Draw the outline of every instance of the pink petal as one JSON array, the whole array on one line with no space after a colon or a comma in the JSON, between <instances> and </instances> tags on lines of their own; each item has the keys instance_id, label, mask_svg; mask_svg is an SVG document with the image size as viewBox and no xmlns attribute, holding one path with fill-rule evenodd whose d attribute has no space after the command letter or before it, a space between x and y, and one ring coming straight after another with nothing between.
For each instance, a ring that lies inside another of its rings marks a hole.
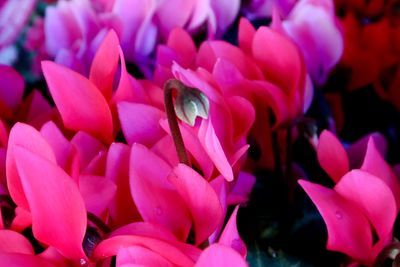
<instances>
[{"instance_id":1,"label":"pink petal","mask_svg":"<svg viewBox=\"0 0 400 267\"><path fill-rule=\"evenodd\" d=\"M281 34L267 27L262 26L257 31L254 36L252 47L253 56L257 61L263 72L265 79L276 84L284 90L288 94L294 90L299 90L302 85L298 84L303 73L302 64L299 52L294 43ZM265 49L265 44L268 44L269 49ZM285 73L291 73L290 78Z\"/></svg>"},{"instance_id":2,"label":"pink petal","mask_svg":"<svg viewBox=\"0 0 400 267\"><path fill-rule=\"evenodd\" d=\"M324 130L321 134L319 138L317 149L317 154L318 160L321 166L325 171L329 175L333 181L337 183L341 178L341 177L349 171L349 162L346 151L340 142L334 134L327 130Z\"/></svg>"},{"instance_id":3,"label":"pink petal","mask_svg":"<svg viewBox=\"0 0 400 267\"><path fill-rule=\"evenodd\" d=\"M125 264L132 264L136 265L160 267L168 266L173 267L172 263L168 261L163 257L149 249L139 246L131 246L126 248L122 248L118 251L116 263L116 266L125 266Z\"/></svg>"},{"instance_id":4,"label":"pink petal","mask_svg":"<svg viewBox=\"0 0 400 267\"><path fill-rule=\"evenodd\" d=\"M107 34L102 43L98 49L91 66L89 79L102 93L106 100L111 99L112 92L114 79L116 71L118 66L119 56L119 42L118 37L114 30L110 30ZM107 64L104 63L107 62Z\"/></svg>"},{"instance_id":5,"label":"pink petal","mask_svg":"<svg viewBox=\"0 0 400 267\"><path fill-rule=\"evenodd\" d=\"M230 247L237 251L243 258L245 258L247 253L247 249L245 243L244 243L239 235L237 227L237 214L239 207L240 206L236 206L221 235L219 239L218 243L225 246Z\"/></svg>"},{"instance_id":6,"label":"pink petal","mask_svg":"<svg viewBox=\"0 0 400 267\"><path fill-rule=\"evenodd\" d=\"M6 1L2 1L0 8L0 47L4 47L10 45L15 42L21 32L27 21L28 21L35 6L36 2L35 0L30 0L21 2L17 0L10 0Z\"/></svg>"},{"instance_id":7,"label":"pink petal","mask_svg":"<svg viewBox=\"0 0 400 267\"><path fill-rule=\"evenodd\" d=\"M344 176L335 187L335 191L352 203L352 205L359 207L371 222L377 232L379 237L385 239L392 234L392 230L397 213L397 208L395 199L393 193L384 181L375 176L363 171L357 170L353 170Z\"/></svg>"},{"instance_id":8,"label":"pink petal","mask_svg":"<svg viewBox=\"0 0 400 267\"><path fill-rule=\"evenodd\" d=\"M144 237L133 235L121 235L112 237L101 242L95 249L93 256L94 259L99 259L104 258L115 255L123 248L134 246L141 246L149 249L163 257L170 262L175 265L180 266L191 266L194 264L191 258L187 253L194 254L199 254L198 249L184 243L172 242L167 242L159 240L154 238Z\"/></svg>"},{"instance_id":9,"label":"pink petal","mask_svg":"<svg viewBox=\"0 0 400 267\"><path fill-rule=\"evenodd\" d=\"M361 167L361 170L365 171L381 179L391 190L393 194L396 199L397 207L398 211L400 208L400 186L399 181L396 176L391 167L384 159L381 154L378 150L375 144L374 138L371 137L369 140L365 156L364 161Z\"/></svg>"},{"instance_id":10,"label":"pink petal","mask_svg":"<svg viewBox=\"0 0 400 267\"><path fill-rule=\"evenodd\" d=\"M251 54L252 48L252 43L254 36L256 32L255 28L252 25L246 18L241 18L239 24L239 30L238 37L239 47L247 54Z\"/></svg>"},{"instance_id":11,"label":"pink petal","mask_svg":"<svg viewBox=\"0 0 400 267\"><path fill-rule=\"evenodd\" d=\"M159 124L160 119L164 118L165 116L164 112L158 109L148 105L133 103L124 102L120 102L117 106L122 129L123 132L128 144L139 143L150 146L156 143L165 133Z\"/></svg>"},{"instance_id":12,"label":"pink petal","mask_svg":"<svg viewBox=\"0 0 400 267\"><path fill-rule=\"evenodd\" d=\"M227 181L232 181L234 177L233 178L233 173L232 168L229 162L216 135L212 124L210 120L202 120L202 122L198 134L201 143L203 147L208 154L211 159L214 163L219 172L224 176Z\"/></svg>"},{"instance_id":13,"label":"pink petal","mask_svg":"<svg viewBox=\"0 0 400 267\"><path fill-rule=\"evenodd\" d=\"M107 103L100 91L89 81L84 77L66 68L45 60L42 64L43 72L50 90L51 94L62 117L65 126L73 130L79 131L80 130L85 131L97 137L103 141L109 143L112 141L112 135L113 129L111 113Z\"/></svg>"},{"instance_id":14,"label":"pink petal","mask_svg":"<svg viewBox=\"0 0 400 267\"><path fill-rule=\"evenodd\" d=\"M252 104L243 97L235 96L227 100L231 112L232 112L234 134L234 141L238 141L238 139L242 138L246 138L255 120L255 111Z\"/></svg>"},{"instance_id":15,"label":"pink petal","mask_svg":"<svg viewBox=\"0 0 400 267\"><path fill-rule=\"evenodd\" d=\"M10 230L0 230L0 252L3 253L3 252L10 253L15 253L28 254L33 255L34 253L33 247L27 238L21 234Z\"/></svg>"},{"instance_id":16,"label":"pink petal","mask_svg":"<svg viewBox=\"0 0 400 267\"><path fill-rule=\"evenodd\" d=\"M114 226L120 226L125 225L133 221L140 221L140 216L134 203L131 194L129 184L129 169L130 149L127 145L119 143L112 143L107 154L107 159L105 176L107 177L117 186L114 198L110 204L109 209L111 220Z\"/></svg>"},{"instance_id":17,"label":"pink petal","mask_svg":"<svg viewBox=\"0 0 400 267\"><path fill-rule=\"evenodd\" d=\"M166 135L158 141L151 149L151 151L158 155L160 157L165 161L171 166L175 166L179 164L179 160L178 157L172 137L170 135Z\"/></svg>"},{"instance_id":18,"label":"pink petal","mask_svg":"<svg viewBox=\"0 0 400 267\"><path fill-rule=\"evenodd\" d=\"M198 165L204 174L204 176L207 180L210 179L214 170L214 165L204 148L202 146L196 134L193 130L193 128L188 125L184 124L180 124L179 126L187 151L191 154ZM166 119L160 122L164 130L170 134L170 130ZM176 149L173 147L174 151Z\"/></svg>"},{"instance_id":19,"label":"pink petal","mask_svg":"<svg viewBox=\"0 0 400 267\"><path fill-rule=\"evenodd\" d=\"M8 253L0 252L0 261L4 266L8 266L39 267L37 266L44 267L56 267L52 263L38 256L18 253Z\"/></svg>"},{"instance_id":20,"label":"pink petal","mask_svg":"<svg viewBox=\"0 0 400 267\"><path fill-rule=\"evenodd\" d=\"M195 234L195 244L199 245L211 235L222 222L223 216L221 204L216 193L207 181L191 168L183 164L179 164L173 171L168 179L175 187L188 207L193 219ZM198 201L202 199L208 201Z\"/></svg>"},{"instance_id":21,"label":"pink petal","mask_svg":"<svg viewBox=\"0 0 400 267\"><path fill-rule=\"evenodd\" d=\"M23 96L25 84L23 77L16 71L12 68L4 65L0 65L0 102L10 109L15 110L21 102Z\"/></svg>"},{"instance_id":22,"label":"pink petal","mask_svg":"<svg viewBox=\"0 0 400 267\"><path fill-rule=\"evenodd\" d=\"M167 41L167 46L171 48L176 52L179 57L176 61L181 65L186 67L190 67L195 58L196 52L196 47L190 35L186 31L181 28L176 28L171 31Z\"/></svg>"},{"instance_id":23,"label":"pink petal","mask_svg":"<svg viewBox=\"0 0 400 267\"><path fill-rule=\"evenodd\" d=\"M233 249L219 244L213 244L206 248L200 256L200 257L195 266L198 267L219 267L223 266L240 267L244 267L248 266L244 258L237 252Z\"/></svg>"},{"instance_id":24,"label":"pink petal","mask_svg":"<svg viewBox=\"0 0 400 267\"><path fill-rule=\"evenodd\" d=\"M385 155L387 150L387 142L385 138L382 134L378 133L373 133L365 136L360 139L356 142L351 145L347 150L348 157L350 161L350 165L352 169L355 168L359 168L362 166L365 156L367 149L368 144L371 137L374 139L375 146L378 151L379 151L381 155Z\"/></svg>"},{"instance_id":25,"label":"pink petal","mask_svg":"<svg viewBox=\"0 0 400 267\"><path fill-rule=\"evenodd\" d=\"M144 146L139 144L132 144L130 163L130 187L132 196L137 207L144 221L164 226L172 232L181 240L186 240L191 224L190 214L182 198L175 190L167 179L171 169L164 161Z\"/></svg>"},{"instance_id":26,"label":"pink petal","mask_svg":"<svg viewBox=\"0 0 400 267\"><path fill-rule=\"evenodd\" d=\"M72 175L72 160L75 155L76 151L74 147L70 143L57 126L52 121L48 121L41 129L40 132L43 137L48 143L51 146L56 158L58 165L62 168L68 173Z\"/></svg>"},{"instance_id":27,"label":"pink petal","mask_svg":"<svg viewBox=\"0 0 400 267\"><path fill-rule=\"evenodd\" d=\"M111 103L116 104L117 104L122 101L133 101L134 99L134 93L131 81L131 77L130 76L126 69L125 58L122 50L120 46L119 49L119 54L121 62L121 69L120 78L118 84L118 86L111 100Z\"/></svg>"},{"instance_id":28,"label":"pink petal","mask_svg":"<svg viewBox=\"0 0 400 267\"><path fill-rule=\"evenodd\" d=\"M34 236L41 242L48 244L55 247L65 256L71 259L77 260L86 258L82 248L82 243L86 228L86 212L83 200L76 185L70 177L60 168L52 162L22 147L16 146L14 149L16 164L21 177L22 186L26 196L32 216L32 228Z\"/></svg>"},{"instance_id":29,"label":"pink petal","mask_svg":"<svg viewBox=\"0 0 400 267\"><path fill-rule=\"evenodd\" d=\"M81 171L86 168L95 157L106 150L106 147L98 140L92 136L84 132L79 132L75 134L70 143L73 145L77 152L80 168Z\"/></svg>"},{"instance_id":30,"label":"pink petal","mask_svg":"<svg viewBox=\"0 0 400 267\"><path fill-rule=\"evenodd\" d=\"M299 183L314 203L325 221L328 233L327 249L341 252L348 255L361 263L370 263L372 259L371 257L372 249L372 235L370 225L367 219L362 213L360 209L355 205L348 201L335 191L313 183L303 180L299 180Z\"/></svg>"},{"instance_id":31,"label":"pink petal","mask_svg":"<svg viewBox=\"0 0 400 267\"><path fill-rule=\"evenodd\" d=\"M15 210L15 217L12 222L11 229L11 230L19 232L21 232L27 228L28 227L32 225L32 217L30 211L24 209L19 206L17 206Z\"/></svg>"},{"instance_id":32,"label":"pink petal","mask_svg":"<svg viewBox=\"0 0 400 267\"><path fill-rule=\"evenodd\" d=\"M88 175L81 175L79 178L79 189L86 206L86 210L100 217L105 213L107 207L114 196L116 192L116 185L112 181L107 178L102 176Z\"/></svg>"},{"instance_id":33,"label":"pink petal","mask_svg":"<svg viewBox=\"0 0 400 267\"><path fill-rule=\"evenodd\" d=\"M161 225L138 221L138 222L131 223L119 228L111 233L110 236L111 237L119 235L134 235L153 238L162 240L167 241L178 241L178 239L169 231L161 226Z\"/></svg>"},{"instance_id":34,"label":"pink petal","mask_svg":"<svg viewBox=\"0 0 400 267\"><path fill-rule=\"evenodd\" d=\"M29 211L29 206L24 193L20 179L20 175L18 172L16 164L17 157L15 155L14 150L16 146L21 146L41 156L54 163L57 161L51 147L36 129L30 126L22 123L16 123L10 132L8 149L7 151L6 164L7 186L11 196L16 204Z\"/></svg>"}]
</instances>

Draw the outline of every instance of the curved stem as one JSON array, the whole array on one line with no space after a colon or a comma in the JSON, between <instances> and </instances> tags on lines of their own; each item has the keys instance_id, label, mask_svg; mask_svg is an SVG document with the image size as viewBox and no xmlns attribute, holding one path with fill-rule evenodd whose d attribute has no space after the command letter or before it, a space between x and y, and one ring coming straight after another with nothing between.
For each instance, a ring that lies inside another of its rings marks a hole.
<instances>
[{"instance_id":1,"label":"curved stem","mask_svg":"<svg viewBox=\"0 0 400 267\"><path fill-rule=\"evenodd\" d=\"M395 258L393 263L396 264L400 263L399 262L399 259L396 258L400 255L399 250L400 252L400 243L396 242L393 242L388 245L379 253L374 262L373 267L379 267L383 266L383 264L388 258L393 259L392 256L394 255L392 255L395 250L399 251L398 252Z\"/></svg>"},{"instance_id":2,"label":"curved stem","mask_svg":"<svg viewBox=\"0 0 400 267\"><path fill-rule=\"evenodd\" d=\"M187 154L179 127L174 107L173 98L173 89L180 91L184 90L186 86L180 81L173 79L169 79L164 85L164 101L165 109L167 116L169 126L171 133L173 139L180 163L186 164L186 165L190 166L189 160Z\"/></svg>"},{"instance_id":3,"label":"curved stem","mask_svg":"<svg viewBox=\"0 0 400 267\"><path fill-rule=\"evenodd\" d=\"M107 234L111 232L111 229L99 218L94 214L90 212L87 212L87 217L89 221L90 221L95 225L105 234Z\"/></svg>"}]
</instances>

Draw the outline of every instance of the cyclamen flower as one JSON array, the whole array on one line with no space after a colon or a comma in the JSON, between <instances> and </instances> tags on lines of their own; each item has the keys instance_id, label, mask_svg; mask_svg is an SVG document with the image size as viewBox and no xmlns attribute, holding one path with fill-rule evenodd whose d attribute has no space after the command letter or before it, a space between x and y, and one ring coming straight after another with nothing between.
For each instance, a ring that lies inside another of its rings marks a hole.
<instances>
[{"instance_id":1,"label":"cyclamen flower","mask_svg":"<svg viewBox=\"0 0 400 267\"><path fill-rule=\"evenodd\" d=\"M196 0L184 1L147 1L126 0L104 1L59 1L56 6L48 6L44 20L44 27L46 47L49 56L58 62L74 68L82 73L87 73L90 63L99 44L109 29L114 29L120 38L122 48L128 61L137 64L146 75L150 75L149 68L152 64L150 56L159 40L164 41L173 27L185 27L192 32L200 31L204 25L207 29L207 37L212 38L221 36L234 20L239 10L240 1L200 1Z\"/></svg>"},{"instance_id":2,"label":"cyclamen flower","mask_svg":"<svg viewBox=\"0 0 400 267\"><path fill-rule=\"evenodd\" d=\"M347 255L354 261L368 266L372 265L379 254L392 240L393 225L400 207L400 184L391 168L384 160L375 146L374 139L370 137L362 166L358 169L349 171L349 163L347 155L340 143L331 133L325 131L321 135L318 146L318 157L322 167L336 183L335 187L331 189L303 180L298 181L317 207L325 221L328 232L327 249L341 252ZM377 240L372 239L375 233L377 236Z\"/></svg>"}]
</instances>

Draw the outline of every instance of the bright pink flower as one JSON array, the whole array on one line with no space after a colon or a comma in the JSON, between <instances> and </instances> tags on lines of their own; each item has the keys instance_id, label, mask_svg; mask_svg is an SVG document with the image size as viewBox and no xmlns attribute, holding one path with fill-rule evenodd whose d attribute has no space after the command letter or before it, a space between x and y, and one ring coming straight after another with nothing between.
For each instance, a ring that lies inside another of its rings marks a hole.
<instances>
[{"instance_id":1,"label":"bright pink flower","mask_svg":"<svg viewBox=\"0 0 400 267\"><path fill-rule=\"evenodd\" d=\"M394 222L399 209L399 195L400 185L390 166L386 163L374 145L374 139L370 137L362 166L358 169L349 171L349 162L345 151L338 140L331 133L324 131L320 138L317 151L319 160L323 169L329 174L336 184L333 190L304 180L298 181L317 207L325 221L328 232L327 249L341 252L347 255L354 261L371 266L382 249L392 241L392 234ZM378 240L373 242L373 233L376 233Z\"/></svg>"}]
</instances>

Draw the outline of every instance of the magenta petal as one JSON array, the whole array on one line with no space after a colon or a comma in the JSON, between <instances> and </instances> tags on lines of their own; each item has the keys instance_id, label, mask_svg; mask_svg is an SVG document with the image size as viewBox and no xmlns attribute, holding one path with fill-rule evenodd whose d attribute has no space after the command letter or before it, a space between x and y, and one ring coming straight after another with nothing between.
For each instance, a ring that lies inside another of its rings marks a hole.
<instances>
[{"instance_id":1,"label":"magenta petal","mask_svg":"<svg viewBox=\"0 0 400 267\"><path fill-rule=\"evenodd\" d=\"M303 73L302 64L299 51L292 41L283 35L267 27L262 26L257 31L254 36L252 47L253 56L257 61L263 72L266 79L273 82L283 89L287 94L294 90L298 90L299 82L300 78ZM269 49L264 49L267 43ZM290 78L285 73L291 73Z\"/></svg>"},{"instance_id":2,"label":"magenta petal","mask_svg":"<svg viewBox=\"0 0 400 267\"><path fill-rule=\"evenodd\" d=\"M239 172L236 182L232 190L229 192L227 201L229 205L238 204L240 204L248 201L249 199L250 194L256 182L256 178L255 176L245 172Z\"/></svg>"},{"instance_id":3,"label":"magenta petal","mask_svg":"<svg viewBox=\"0 0 400 267\"><path fill-rule=\"evenodd\" d=\"M222 223L223 217L221 204L216 193L207 181L191 168L184 164L180 164L174 168L173 172L168 179L175 187L188 207L193 219L195 232L195 244L198 245L208 238L217 228ZM206 201L198 201L200 200L208 200Z\"/></svg>"},{"instance_id":4,"label":"magenta petal","mask_svg":"<svg viewBox=\"0 0 400 267\"><path fill-rule=\"evenodd\" d=\"M50 161L20 146L16 146L14 149L16 164L21 177L21 181L32 216L32 228L34 236L41 242L48 244L55 247L65 256L71 259L77 260L86 258L82 248L82 243L86 228L86 213L85 206L77 186L69 176L60 168Z\"/></svg>"},{"instance_id":5,"label":"magenta petal","mask_svg":"<svg viewBox=\"0 0 400 267\"><path fill-rule=\"evenodd\" d=\"M239 24L239 30L238 37L239 47L247 54L251 54L252 48L252 44L253 38L256 32L255 28L252 25L246 18L241 18Z\"/></svg>"},{"instance_id":6,"label":"magenta petal","mask_svg":"<svg viewBox=\"0 0 400 267\"><path fill-rule=\"evenodd\" d=\"M62 133L60 129L55 125L53 121L50 121L43 125L40 131L43 137L49 144L54 152L58 165L66 171L67 173L72 174L71 171L73 156L75 155L76 151L67 139Z\"/></svg>"},{"instance_id":7,"label":"magenta petal","mask_svg":"<svg viewBox=\"0 0 400 267\"><path fill-rule=\"evenodd\" d=\"M0 252L29 254L32 255L35 253L32 246L28 239L20 233L9 230L0 230Z\"/></svg>"},{"instance_id":8,"label":"magenta petal","mask_svg":"<svg viewBox=\"0 0 400 267\"><path fill-rule=\"evenodd\" d=\"M119 56L119 41L117 35L114 30L110 30L107 34L99 48L93 60L90 70L90 74L89 78L92 83L101 91L105 98L107 100L111 99L114 77L118 66Z\"/></svg>"},{"instance_id":9,"label":"magenta petal","mask_svg":"<svg viewBox=\"0 0 400 267\"><path fill-rule=\"evenodd\" d=\"M6 253L0 252L0 261L3 266L27 267L57 267L48 261L38 256L25 254L17 253Z\"/></svg>"},{"instance_id":10,"label":"magenta petal","mask_svg":"<svg viewBox=\"0 0 400 267\"><path fill-rule=\"evenodd\" d=\"M89 133L108 143L112 141L113 126L111 112L105 99L99 90L88 80L79 74L64 67L48 61L43 61L42 66L43 72L47 82L49 89L66 127L77 131L81 130Z\"/></svg>"},{"instance_id":11,"label":"magenta petal","mask_svg":"<svg viewBox=\"0 0 400 267\"><path fill-rule=\"evenodd\" d=\"M24 193L20 179L20 175L17 170L16 161L17 160L15 155L14 150L16 146L20 146L25 148L41 156L54 163L57 161L51 147L41 135L38 131L31 126L21 123L16 123L10 132L8 150L7 149L6 165L7 185L11 196L17 205L20 206L26 210L29 210L29 206Z\"/></svg>"},{"instance_id":12,"label":"magenta petal","mask_svg":"<svg viewBox=\"0 0 400 267\"><path fill-rule=\"evenodd\" d=\"M122 248L118 251L116 263L116 266L124 266L132 264L133 265L151 266L158 267L168 266L173 267L172 263L168 261L163 257L149 249L139 246L130 246L132 247Z\"/></svg>"},{"instance_id":13,"label":"magenta petal","mask_svg":"<svg viewBox=\"0 0 400 267\"><path fill-rule=\"evenodd\" d=\"M397 209L395 199L393 194L389 187L379 178L366 172L358 170L353 170L344 176L334 188L339 194L351 202L355 206L357 206L361 209L371 222L380 238L385 239L392 234L392 230L397 213Z\"/></svg>"},{"instance_id":14,"label":"magenta petal","mask_svg":"<svg viewBox=\"0 0 400 267\"><path fill-rule=\"evenodd\" d=\"M359 168L362 166L366 153L368 145L370 138L373 138L375 144L375 148L379 151L381 155L385 155L386 153L388 144L384 136L380 133L374 132L376 133L369 134L363 137L351 145L347 150L348 157L350 162L350 166L352 169L355 168Z\"/></svg>"},{"instance_id":15,"label":"magenta petal","mask_svg":"<svg viewBox=\"0 0 400 267\"><path fill-rule=\"evenodd\" d=\"M227 181L232 181L234 177L233 178L233 173L232 168L227 158L217 137L210 119L206 120L203 120L200 127L198 134L201 143L203 147L206 151L220 173L224 176Z\"/></svg>"},{"instance_id":16,"label":"magenta petal","mask_svg":"<svg viewBox=\"0 0 400 267\"><path fill-rule=\"evenodd\" d=\"M161 127L159 123L160 119L165 117L165 113L158 109L148 105L134 103L124 102L120 102L117 106L122 129L123 132L128 144L139 143L150 146L156 143L165 133Z\"/></svg>"},{"instance_id":17,"label":"magenta petal","mask_svg":"<svg viewBox=\"0 0 400 267\"><path fill-rule=\"evenodd\" d=\"M374 138L371 137L369 140L366 153L364 159L364 161L361 167L361 170L365 171L381 179L392 191L396 199L397 207L398 211L400 208L400 188L399 181L396 176L391 167L384 159L381 154L378 150L375 144Z\"/></svg>"},{"instance_id":18,"label":"magenta petal","mask_svg":"<svg viewBox=\"0 0 400 267\"><path fill-rule=\"evenodd\" d=\"M331 179L337 183L343 175L347 173L349 169L349 162L347 154L344 148L336 136L327 130L324 130L320 135L318 144L317 151L318 160L321 166L325 171L331 178Z\"/></svg>"},{"instance_id":19,"label":"magenta petal","mask_svg":"<svg viewBox=\"0 0 400 267\"><path fill-rule=\"evenodd\" d=\"M103 215L112 198L113 198L116 192L116 186L111 180L107 178L102 176L88 175L81 175L79 178L79 189L86 206L86 210L100 217Z\"/></svg>"},{"instance_id":20,"label":"magenta petal","mask_svg":"<svg viewBox=\"0 0 400 267\"><path fill-rule=\"evenodd\" d=\"M244 267L248 266L244 258L237 252L233 249L219 244L213 244L206 248L200 256L200 257L195 266L198 267L219 267L223 266L238 267Z\"/></svg>"},{"instance_id":21,"label":"magenta petal","mask_svg":"<svg viewBox=\"0 0 400 267\"><path fill-rule=\"evenodd\" d=\"M236 206L220 237L218 243L225 246L230 247L237 251L243 258L245 258L247 253L247 249L245 244L241 239L238 232L237 225L237 214L239 207L240 206Z\"/></svg>"},{"instance_id":22,"label":"magenta petal","mask_svg":"<svg viewBox=\"0 0 400 267\"><path fill-rule=\"evenodd\" d=\"M180 240L186 240L191 224L191 217L182 198L179 194L173 187L167 179L168 176L171 171L171 167L164 161L144 146L139 144L132 144L130 163L130 187L132 196L137 207L144 221L161 225L173 232Z\"/></svg>"},{"instance_id":23,"label":"magenta petal","mask_svg":"<svg viewBox=\"0 0 400 267\"><path fill-rule=\"evenodd\" d=\"M176 29L172 30L168 38L167 45L169 47L173 49L179 55L179 59L176 61L181 65L182 65L186 67L190 67L195 57L196 53L196 47L190 35L184 30L180 28L174 28Z\"/></svg>"},{"instance_id":24,"label":"magenta petal","mask_svg":"<svg viewBox=\"0 0 400 267\"><path fill-rule=\"evenodd\" d=\"M140 217L138 214L136 206L133 202L129 186L129 171L130 149L127 145L119 143L112 143L108 151L105 175L107 177L117 186L115 195L109 207L110 219L114 225L118 226L125 225L133 221L138 221Z\"/></svg>"},{"instance_id":25,"label":"magenta petal","mask_svg":"<svg viewBox=\"0 0 400 267\"><path fill-rule=\"evenodd\" d=\"M234 133L233 132L234 137L233 141L238 141L238 139L247 137L248 133L254 122L256 117L255 110L253 106L249 101L242 97L238 96L235 96L228 99L228 104L232 113L234 127L233 125Z\"/></svg>"},{"instance_id":26,"label":"magenta petal","mask_svg":"<svg viewBox=\"0 0 400 267\"><path fill-rule=\"evenodd\" d=\"M22 100L25 85L23 77L15 70L11 67L3 65L0 65L0 103L4 104L8 109L15 110L21 102Z\"/></svg>"},{"instance_id":27,"label":"magenta petal","mask_svg":"<svg viewBox=\"0 0 400 267\"><path fill-rule=\"evenodd\" d=\"M171 232L164 228L160 225L147 222L143 222L139 221L125 225L112 232L109 237L120 235L135 235L144 237L148 237L162 240L167 241L179 241Z\"/></svg>"},{"instance_id":28,"label":"magenta petal","mask_svg":"<svg viewBox=\"0 0 400 267\"><path fill-rule=\"evenodd\" d=\"M194 254L198 254L198 249L184 243L172 242L167 242L159 240L154 238L144 237L132 235L121 235L112 237L101 242L95 249L93 256L94 259L99 259L104 258L115 255L123 248L134 246L140 246L145 247L160 255L173 264L177 266L193 266L193 261L187 253Z\"/></svg>"},{"instance_id":29,"label":"magenta petal","mask_svg":"<svg viewBox=\"0 0 400 267\"><path fill-rule=\"evenodd\" d=\"M333 190L324 187L304 180L299 180L299 183L314 203L325 221L328 233L327 249L341 252L346 254L360 262L365 263L370 263L372 252L372 236L370 224L359 208Z\"/></svg>"}]
</instances>

